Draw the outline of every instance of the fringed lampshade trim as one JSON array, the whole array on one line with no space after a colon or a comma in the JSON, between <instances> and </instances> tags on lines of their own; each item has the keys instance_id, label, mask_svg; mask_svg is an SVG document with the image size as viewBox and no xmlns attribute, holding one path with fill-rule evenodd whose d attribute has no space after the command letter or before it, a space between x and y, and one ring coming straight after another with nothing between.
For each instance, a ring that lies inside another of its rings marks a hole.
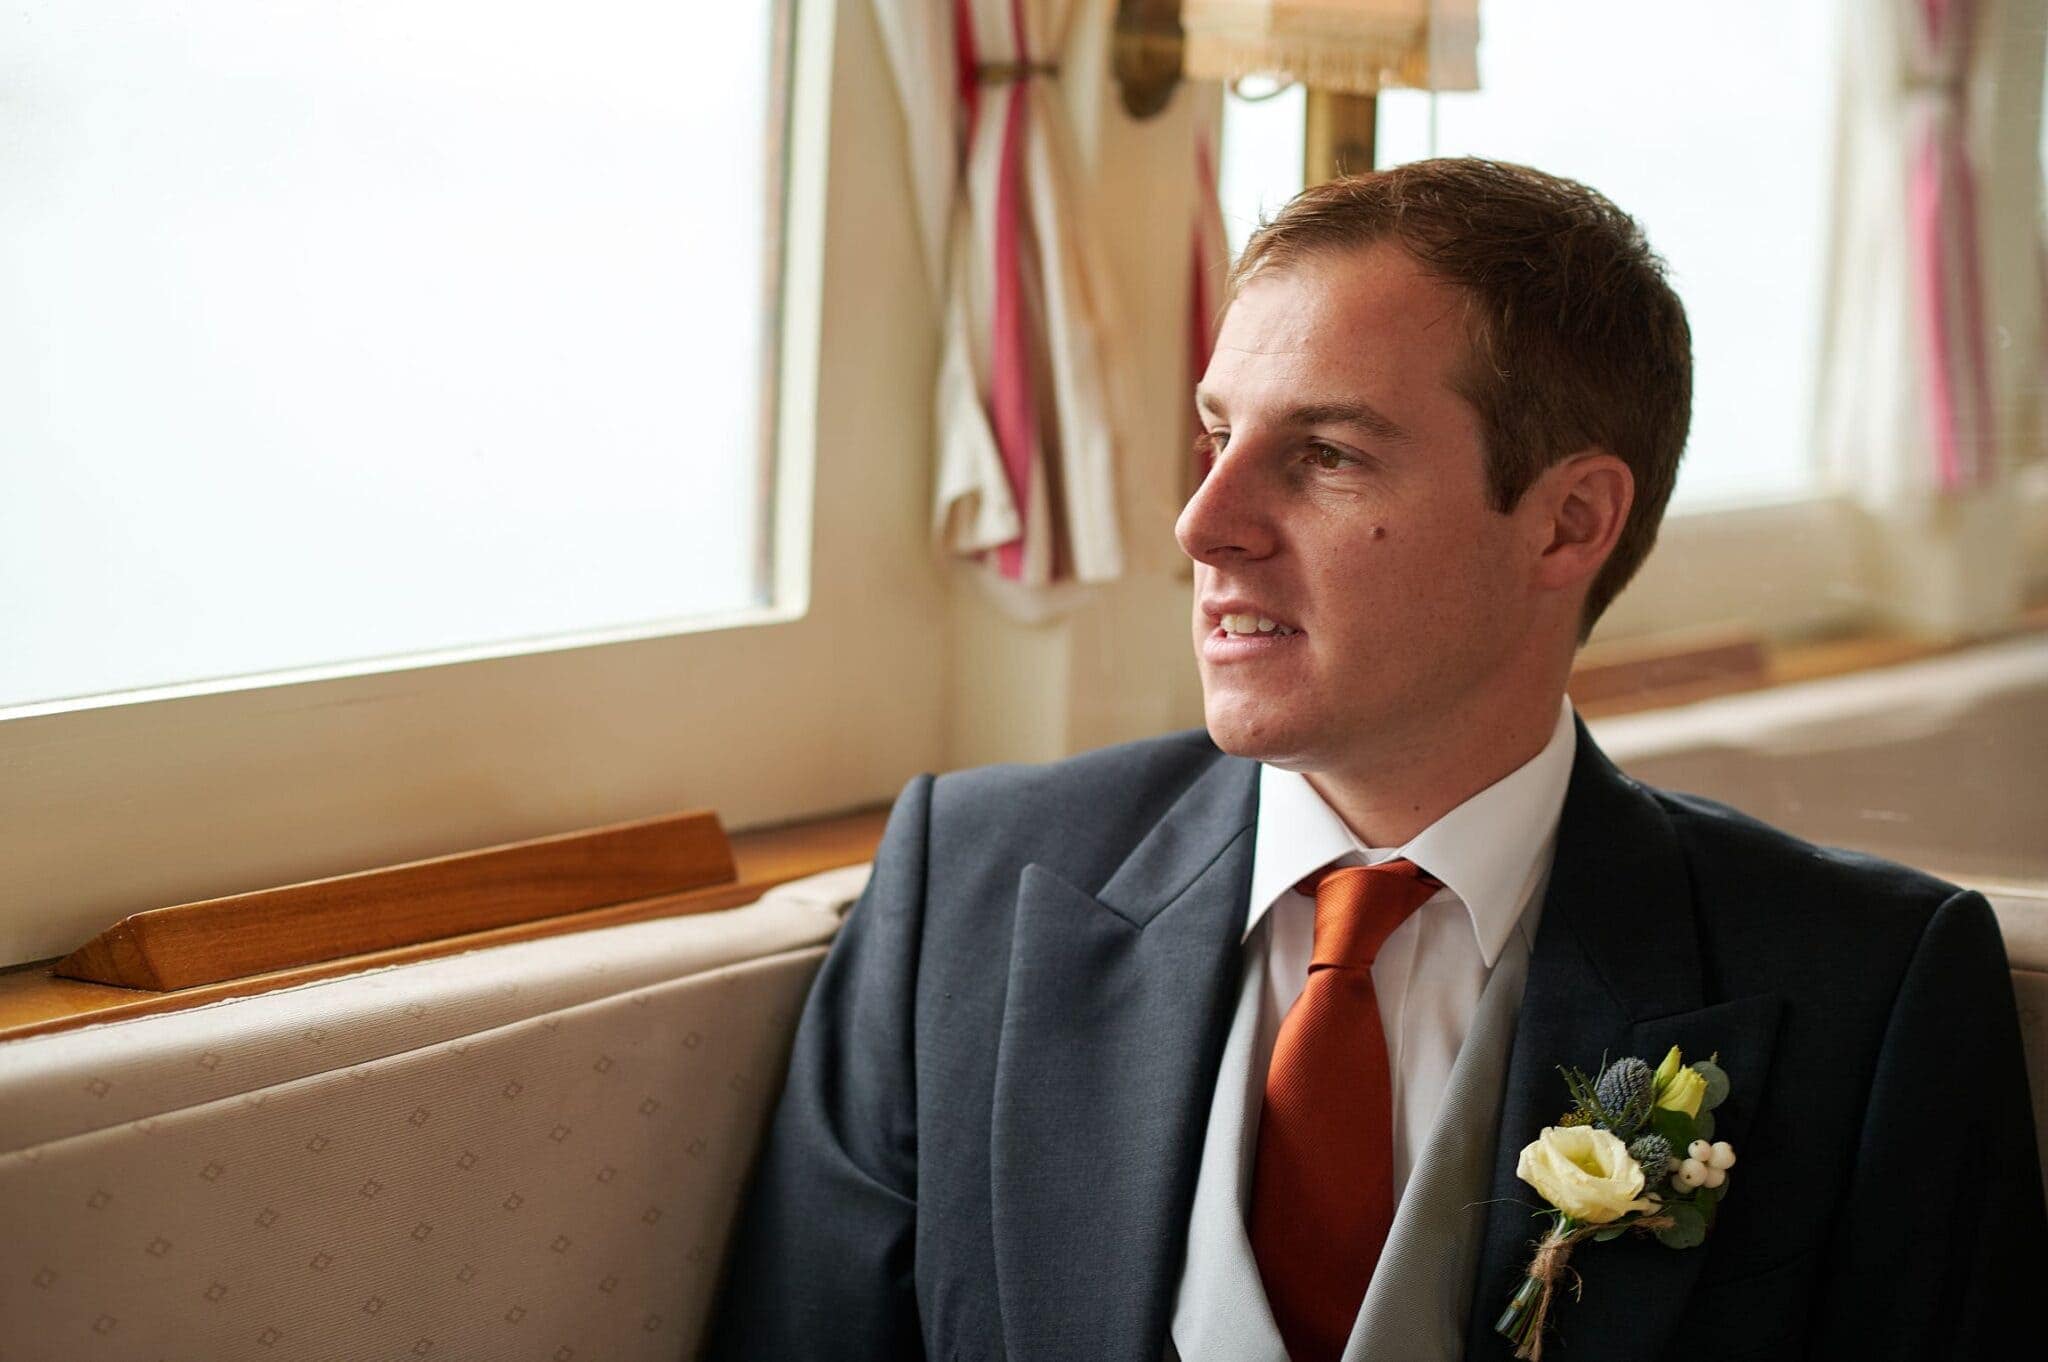
<instances>
[{"instance_id":1,"label":"fringed lampshade trim","mask_svg":"<svg viewBox=\"0 0 2048 1362\"><path fill-rule=\"evenodd\" d=\"M1349 42L1339 45L1305 38L1270 36L1250 43L1218 35L1189 34L1185 43L1184 72L1189 78L1228 80L1246 76L1259 76L1300 83L1311 88L1351 94L1372 94L1386 88L1425 87L1430 83L1427 45L1396 40L1382 43Z\"/></svg>"}]
</instances>

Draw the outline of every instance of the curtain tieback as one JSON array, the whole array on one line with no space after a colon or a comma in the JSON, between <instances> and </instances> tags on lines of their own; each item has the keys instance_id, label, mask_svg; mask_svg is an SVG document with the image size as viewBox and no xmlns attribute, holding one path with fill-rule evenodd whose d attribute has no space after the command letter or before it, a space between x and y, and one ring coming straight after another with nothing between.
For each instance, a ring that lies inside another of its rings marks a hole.
<instances>
[{"instance_id":1,"label":"curtain tieback","mask_svg":"<svg viewBox=\"0 0 2048 1362\"><path fill-rule=\"evenodd\" d=\"M1968 87L1967 72L1908 70L1902 73L1900 88L1910 94L1930 94L1949 99L1959 99L1966 95Z\"/></svg>"},{"instance_id":2,"label":"curtain tieback","mask_svg":"<svg viewBox=\"0 0 2048 1362\"><path fill-rule=\"evenodd\" d=\"M999 85L1021 81L1034 77L1057 78L1060 68L1057 62L1029 61L1025 62L1002 62L977 64L974 69L975 80L982 85Z\"/></svg>"}]
</instances>

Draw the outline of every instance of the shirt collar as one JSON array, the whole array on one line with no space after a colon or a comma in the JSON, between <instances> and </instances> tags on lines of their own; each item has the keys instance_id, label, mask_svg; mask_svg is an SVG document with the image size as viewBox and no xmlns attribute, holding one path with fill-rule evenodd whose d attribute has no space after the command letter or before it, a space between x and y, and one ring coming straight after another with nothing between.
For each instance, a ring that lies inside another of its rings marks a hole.
<instances>
[{"instance_id":1,"label":"shirt collar","mask_svg":"<svg viewBox=\"0 0 2048 1362\"><path fill-rule=\"evenodd\" d=\"M1520 767L1453 808L1397 849L1366 848L1302 775L1262 764L1251 890L1245 929L1247 937L1272 905L1302 879L1331 862L1348 856L1353 864L1371 864L1406 856L1440 881L1466 906L1484 962L1490 969L1546 873L1576 749L1573 712L1566 699L1545 748Z\"/></svg>"}]
</instances>

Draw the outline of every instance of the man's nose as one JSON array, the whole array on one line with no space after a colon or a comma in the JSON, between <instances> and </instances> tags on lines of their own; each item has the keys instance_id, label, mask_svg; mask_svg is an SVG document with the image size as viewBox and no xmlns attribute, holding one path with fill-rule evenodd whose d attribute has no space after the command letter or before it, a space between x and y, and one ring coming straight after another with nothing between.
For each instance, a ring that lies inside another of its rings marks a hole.
<instances>
[{"instance_id":1,"label":"man's nose","mask_svg":"<svg viewBox=\"0 0 2048 1362\"><path fill-rule=\"evenodd\" d=\"M1184 554L1211 567L1245 559L1265 557L1273 551L1274 539L1269 491L1262 483L1258 463L1249 447L1239 438L1215 457L1205 477L1183 508L1176 525L1176 539Z\"/></svg>"}]
</instances>

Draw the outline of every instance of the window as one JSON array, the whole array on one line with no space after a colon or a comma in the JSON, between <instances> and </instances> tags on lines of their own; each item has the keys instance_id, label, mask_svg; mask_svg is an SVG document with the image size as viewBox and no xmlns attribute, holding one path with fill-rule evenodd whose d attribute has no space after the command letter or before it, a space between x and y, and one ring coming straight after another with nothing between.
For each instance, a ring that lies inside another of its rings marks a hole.
<instances>
[{"instance_id":1,"label":"window","mask_svg":"<svg viewBox=\"0 0 2048 1362\"><path fill-rule=\"evenodd\" d=\"M928 437L932 324L887 65L867 5L845 0L783 0L788 106L779 307L771 333L780 376L759 423L774 430L776 479L759 497L775 530L765 546L773 603L738 625L725 615L585 646L509 646L301 674L288 683L187 689L14 710L0 724L0 965L63 954L124 913L667 811L711 806L733 829L865 805L892 796L909 774L942 765L948 663L944 585L929 563L927 462L909 455ZM111 50L173 21L97 0L86 46ZM704 7L551 7L562 23L603 25L610 14L696 13ZM375 28L377 41L405 45L411 19ZM336 2L291 9L408 16ZM20 80L19 45L8 44L10 81ZM673 63L682 81L702 51ZM8 498L20 462L8 456ZM577 467L581 446L557 452ZM450 53L451 79L468 68ZM0 336L16 322L0 308Z\"/></svg>"},{"instance_id":2,"label":"window","mask_svg":"<svg viewBox=\"0 0 2048 1362\"><path fill-rule=\"evenodd\" d=\"M1637 217L1669 265L1694 331L1696 384L1692 431L1673 505L1681 511L1815 494L1821 474L1812 452L1812 414L1819 344L1836 40L1833 7L1743 0L1703 12L1602 0L1491 0L1482 16L1479 92L1388 91L1379 98L1376 161L1385 166L1433 155L1473 155L1522 162L1590 183ZM1298 190L1302 99L1298 90L1268 103L1230 102L1223 161L1227 219L1236 234ZM1277 154L1291 136L1292 158Z\"/></svg>"},{"instance_id":3,"label":"window","mask_svg":"<svg viewBox=\"0 0 2048 1362\"><path fill-rule=\"evenodd\" d=\"M769 604L767 521L781 89L787 79L775 0L696 8L629 0L592 5L240 0L127 14L80 0L33 0L0 16L0 49L9 52L8 188L0 215L0 441L9 465L0 534L0 706L649 627Z\"/></svg>"},{"instance_id":4,"label":"window","mask_svg":"<svg viewBox=\"0 0 2048 1362\"><path fill-rule=\"evenodd\" d=\"M1218 189L1231 256L1237 257L1251 233L1304 187L1303 156L1307 94L1299 84L1275 88L1263 83L1245 82L1226 95Z\"/></svg>"}]
</instances>

